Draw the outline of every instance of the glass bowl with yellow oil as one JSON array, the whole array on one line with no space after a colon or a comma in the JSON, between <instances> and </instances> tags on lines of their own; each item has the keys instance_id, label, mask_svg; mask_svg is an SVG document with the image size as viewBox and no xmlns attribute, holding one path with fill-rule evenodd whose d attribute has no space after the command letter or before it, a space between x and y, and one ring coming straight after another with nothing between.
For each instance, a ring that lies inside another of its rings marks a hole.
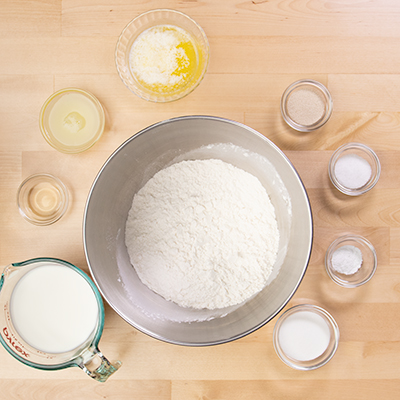
<instances>
[{"instance_id":1,"label":"glass bowl with yellow oil","mask_svg":"<svg viewBox=\"0 0 400 400\"><path fill-rule=\"evenodd\" d=\"M202 28L190 17L178 11L166 9L158 9L143 13L130 22L121 33L116 46L115 57L117 70L122 81L133 93L146 100L157 102L167 102L177 100L189 94L200 84L207 70L209 57L209 47L208 40Z\"/></svg>"},{"instance_id":2,"label":"glass bowl with yellow oil","mask_svg":"<svg viewBox=\"0 0 400 400\"><path fill-rule=\"evenodd\" d=\"M90 93L84 90L76 88L66 88L56 92L49 97L44 104L40 112L39 122L41 131L43 136L48 143L57 150L64 153L80 153L90 148L99 140L103 133L105 124L105 115L103 107L97 98Z\"/></svg>"},{"instance_id":3,"label":"glass bowl with yellow oil","mask_svg":"<svg viewBox=\"0 0 400 400\"><path fill-rule=\"evenodd\" d=\"M31 223L37 225L49 225L56 222L64 215L67 210L69 201L68 190L62 181L53 175L47 174L35 174L24 180L19 187L17 194L17 203L21 216Z\"/></svg>"}]
</instances>

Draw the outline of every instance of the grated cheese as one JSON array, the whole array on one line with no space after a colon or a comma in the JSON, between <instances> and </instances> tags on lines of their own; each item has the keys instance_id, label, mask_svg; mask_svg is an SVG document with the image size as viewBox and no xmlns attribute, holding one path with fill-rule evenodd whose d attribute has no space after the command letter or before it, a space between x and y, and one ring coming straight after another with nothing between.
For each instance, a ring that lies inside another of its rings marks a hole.
<instances>
[{"instance_id":1,"label":"grated cheese","mask_svg":"<svg viewBox=\"0 0 400 400\"><path fill-rule=\"evenodd\" d=\"M138 81L146 88L159 93L167 93L179 89L187 84L193 76L197 63L197 59L195 45L190 35L184 29L171 25L160 25L150 28L141 33L132 45L129 58L131 71Z\"/></svg>"}]
</instances>

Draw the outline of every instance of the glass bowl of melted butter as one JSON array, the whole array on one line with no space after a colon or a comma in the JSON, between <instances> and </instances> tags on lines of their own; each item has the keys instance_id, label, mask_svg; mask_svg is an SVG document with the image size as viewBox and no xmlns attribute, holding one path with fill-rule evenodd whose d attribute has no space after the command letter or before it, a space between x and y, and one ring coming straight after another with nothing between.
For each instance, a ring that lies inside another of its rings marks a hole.
<instances>
[{"instance_id":1,"label":"glass bowl of melted butter","mask_svg":"<svg viewBox=\"0 0 400 400\"><path fill-rule=\"evenodd\" d=\"M131 91L143 99L155 102L167 102L177 100L191 93L201 82L206 72L209 58L209 47L208 40L202 28L190 17L178 11L166 9L158 9L143 13L130 22L121 33L116 46L115 57L117 70L122 81Z\"/></svg>"},{"instance_id":2,"label":"glass bowl of melted butter","mask_svg":"<svg viewBox=\"0 0 400 400\"><path fill-rule=\"evenodd\" d=\"M22 182L17 193L17 203L20 213L24 219L35 225L49 225L55 223L64 215L67 210L69 201L68 190L62 181L56 177L49 174L36 174L29 177Z\"/></svg>"}]
</instances>

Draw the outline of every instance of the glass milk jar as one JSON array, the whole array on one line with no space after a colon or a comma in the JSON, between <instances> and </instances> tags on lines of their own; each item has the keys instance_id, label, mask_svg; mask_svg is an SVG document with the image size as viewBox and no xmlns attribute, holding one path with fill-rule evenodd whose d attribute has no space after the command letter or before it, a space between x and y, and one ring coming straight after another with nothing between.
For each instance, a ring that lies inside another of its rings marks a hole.
<instances>
[{"instance_id":1,"label":"glass milk jar","mask_svg":"<svg viewBox=\"0 0 400 400\"><path fill-rule=\"evenodd\" d=\"M97 381L103 382L120 367L120 361L111 364L97 348L104 326L104 309L101 297L96 287L84 272L68 262L51 258L37 258L6 266L0 279L0 341L9 353L26 365L45 370L56 370L74 366L78 366Z\"/></svg>"}]
</instances>

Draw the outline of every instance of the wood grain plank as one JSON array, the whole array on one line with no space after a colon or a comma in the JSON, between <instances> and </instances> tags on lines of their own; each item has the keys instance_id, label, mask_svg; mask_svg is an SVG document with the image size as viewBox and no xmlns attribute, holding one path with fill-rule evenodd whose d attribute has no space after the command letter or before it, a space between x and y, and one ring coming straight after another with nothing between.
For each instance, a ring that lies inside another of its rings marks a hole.
<instances>
[{"instance_id":1,"label":"wood grain plank","mask_svg":"<svg viewBox=\"0 0 400 400\"><path fill-rule=\"evenodd\" d=\"M18 1L3 1L0 10L0 37L13 38L22 38L58 36L61 34L61 1L57 0L46 0L33 2L28 0L20 0Z\"/></svg>"},{"instance_id":2,"label":"wood grain plank","mask_svg":"<svg viewBox=\"0 0 400 400\"><path fill-rule=\"evenodd\" d=\"M46 37L26 38L0 38L0 50L2 54L2 61L0 64L0 74L10 75L15 74L21 75L28 74L40 74L51 75L57 73L81 73L92 74L94 70L98 73L109 73L115 71L114 60L115 38L111 37L104 38L100 41L94 37L69 38L44 36Z\"/></svg>"},{"instance_id":3,"label":"wood grain plank","mask_svg":"<svg viewBox=\"0 0 400 400\"><path fill-rule=\"evenodd\" d=\"M346 37L332 37L328 36L312 38L300 35L291 37L251 36L215 36L210 32L209 37L213 60L210 64L210 73L262 73L267 71L271 73L310 73L315 74L323 72L331 74L398 74L397 66L400 60L396 52L397 46L397 39L388 37L382 38L370 37L366 38L350 36ZM279 53L279 60L274 56ZM254 54L258 54L255 61Z\"/></svg>"},{"instance_id":4,"label":"wood grain plank","mask_svg":"<svg viewBox=\"0 0 400 400\"><path fill-rule=\"evenodd\" d=\"M331 189L309 189L308 192L311 202L313 213L319 225L325 227L329 226L346 227L364 227L373 226L378 227L383 226L398 227L400 220L400 207L396 201L400 193L398 189L383 189L378 190L372 190L362 196L350 198L349 197Z\"/></svg>"},{"instance_id":5,"label":"wood grain plank","mask_svg":"<svg viewBox=\"0 0 400 400\"><path fill-rule=\"evenodd\" d=\"M334 105L335 111L345 111L349 110L363 112L392 112L396 113L397 120L399 108L397 103L400 86L400 77L396 72L385 74L368 73L360 74L352 74L350 71L346 74L336 74L329 76L329 82L328 87L334 100ZM379 72L379 68L376 64L377 70L373 72ZM391 58L390 53L387 58ZM376 93L381 93L377 97Z\"/></svg>"},{"instance_id":6,"label":"wood grain plank","mask_svg":"<svg viewBox=\"0 0 400 400\"><path fill-rule=\"evenodd\" d=\"M400 261L400 229L398 228L391 228L390 243L390 257L394 264L395 263L399 263Z\"/></svg>"},{"instance_id":7,"label":"wood grain plank","mask_svg":"<svg viewBox=\"0 0 400 400\"><path fill-rule=\"evenodd\" d=\"M400 385L396 379L381 381L376 379L372 379L363 381L344 379L337 383L328 380L310 380L292 379L294 380L278 382L276 381L254 380L249 381L243 380L233 380L220 383L213 381L172 381L172 400L190 400L207 399L220 400L224 399L237 400L261 400L267 398L273 400L302 400L306 398L310 400L319 400L322 398L329 400L345 399L348 400L362 400L369 397L376 398L383 396L387 398L396 398Z\"/></svg>"},{"instance_id":8,"label":"wood grain plank","mask_svg":"<svg viewBox=\"0 0 400 400\"><path fill-rule=\"evenodd\" d=\"M4 388L0 395L0 399L5 400L15 400L19 399L32 400L39 398L46 400L59 400L75 398L89 398L95 400L115 398L115 394L118 393L118 399L125 400L132 399L132 392L139 398L145 400L150 400L154 399L167 400L171 400L171 386L169 381L155 381L151 380L145 381L130 380L122 384L118 381L109 380L106 385L94 381L78 380L73 381L60 379L54 379L45 384L39 380L31 379L19 380L21 379L8 379L4 381Z\"/></svg>"},{"instance_id":9,"label":"wood grain plank","mask_svg":"<svg viewBox=\"0 0 400 400\"><path fill-rule=\"evenodd\" d=\"M326 36L328 31L331 36L395 37L400 33L396 23L399 17L400 9L396 0L389 0L384 2L386 12L382 12L382 3L370 2L340 2L336 1L320 2L290 1L271 1L257 0L249 1L227 0L220 2L208 0L199 3L191 1L176 1L168 1L169 7L184 12L193 18L203 27L206 32L212 31L219 35L225 35L229 32L234 34L238 29L245 34L255 34L265 36L297 36L300 31L303 36ZM159 2L155 0L149 1L135 1L123 0L115 4L104 2L100 4L91 1L63 0L63 34L67 36L87 36L118 35L126 23L141 13L151 9L160 8Z\"/></svg>"},{"instance_id":10,"label":"wood grain plank","mask_svg":"<svg viewBox=\"0 0 400 400\"><path fill-rule=\"evenodd\" d=\"M290 38L253 36L216 36L210 35L209 40L212 50L209 67L209 73L230 74L258 74L262 73L317 74L322 72L332 74L398 74L397 66L400 62L400 56L397 51L397 40L393 38L339 38L323 37L319 38L297 37ZM31 74L44 73L90 73L95 70L99 73L111 73L115 71L114 54L116 37L105 37L100 40L95 37L63 37L57 38L39 37L33 39L29 38L18 39L0 38L0 50L3 55L3 61L0 65L0 74L21 74L28 70ZM279 63L273 56L280 53ZM12 52L16 45L20 50L16 53ZM302 57L294 57L298 52ZM258 61L253 60L256 53Z\"/></svg>"}]
</instances>

